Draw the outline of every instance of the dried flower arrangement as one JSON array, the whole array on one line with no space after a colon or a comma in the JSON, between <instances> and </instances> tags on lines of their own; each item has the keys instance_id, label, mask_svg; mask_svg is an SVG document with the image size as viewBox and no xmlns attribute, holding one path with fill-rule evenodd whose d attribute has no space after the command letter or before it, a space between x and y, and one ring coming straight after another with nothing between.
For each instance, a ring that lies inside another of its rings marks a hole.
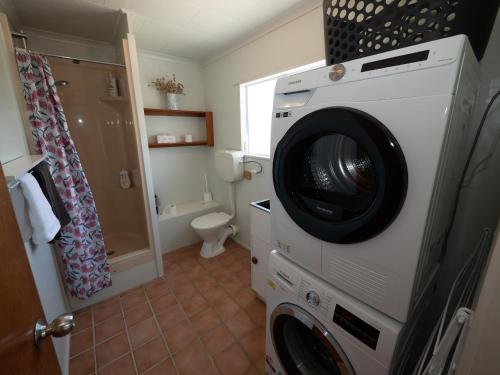
<instances>
[{"instance_id":1,"label":"dried flower arrangement","mask_svg":"<svg viewBox=\"0 0 500 375\"><path fill-rule=\"evenodd\" d=\"M168 76L155 79L156 80L150 83L160 92L165 93L185 95L184 90L184 85L176 80L175 73L170 80Z\"/></svg>"}]
</instances>

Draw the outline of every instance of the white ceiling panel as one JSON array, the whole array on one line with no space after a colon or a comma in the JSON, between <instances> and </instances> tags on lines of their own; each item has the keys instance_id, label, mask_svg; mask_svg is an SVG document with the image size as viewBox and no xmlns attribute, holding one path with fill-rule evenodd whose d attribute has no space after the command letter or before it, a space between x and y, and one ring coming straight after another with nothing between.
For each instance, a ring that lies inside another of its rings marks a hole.
<instances>
[{"instance_id":1,"label":"white ceiling panel","mask_svg":"<svg viewBox=\"0 0 500 375\"><path fill-rule=\"evenodd\" d=\"M22 26L107 42L111 42L114 37L113 33L121 9L129 10L134 34L139 48L194 59L205 59L230 47L243 38L257 31L260 27L300 6L320 4L322 0L10 0L17 11Z\"/></svg>"}]
</instances>

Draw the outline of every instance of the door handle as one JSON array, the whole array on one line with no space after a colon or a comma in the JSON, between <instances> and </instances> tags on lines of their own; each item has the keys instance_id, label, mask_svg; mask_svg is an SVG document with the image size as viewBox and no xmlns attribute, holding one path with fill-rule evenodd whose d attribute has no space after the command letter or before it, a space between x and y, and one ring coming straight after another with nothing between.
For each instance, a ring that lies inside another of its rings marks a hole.
<instances>
[{"instance_id":1,"label":"door handle","mask_svg":"<svg viewBox=\"0 0 500 375\"><path fill-rule=\"evenodd\" d=\"M257 264L258 262L258 258L254 256L251 258L251 260L253 264Z\"/></svg>"},{"instance_id":2,"label":"door handle","mask_svg":"<svg viewBox=\"0 0 500 375\"><path fill-rule=\"evenodd\" d=\"M38 320L35 325L34 330L34 341L36 346L39 347L42 339L48 336L61 337L66 335L71 332L75 325L74 318L73 314L67 313L69 314L62 314L55 318L51 323L47 324L42 321L44 320Z\"/></svg>"}]
</instances>

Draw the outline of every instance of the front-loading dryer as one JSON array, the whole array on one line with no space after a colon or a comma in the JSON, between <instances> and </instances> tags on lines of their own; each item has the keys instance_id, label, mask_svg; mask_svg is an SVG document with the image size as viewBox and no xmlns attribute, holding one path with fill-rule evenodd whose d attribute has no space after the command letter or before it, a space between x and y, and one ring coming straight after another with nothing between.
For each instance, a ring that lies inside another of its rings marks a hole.
<instances>
[{"instance_id":1,"label":"front-loading dryer","mask_svg":"<svg viewBox=\"0 0 500 375\"><path fill-rule=\"evenodd\" d=\"M477 62L465 36L456 36L347 62L343 65L321 68L280 79L276 84L271 135L271 156L273 160L273 182L271 219L273 248L336 287L398 320L404 322L437 273L444 238L448 229L454 199L458 190L459 178L466 159L466 138L479 80Z\"/></svg>"},{"instance_id":2,"label":"front-loading dryer","mask_svg":"<svg viewBox=\"0 0 500 375\"><path fill-rule=\"evenodd\" d=\"M269 375L387 375L390 371L395 350L401 330L401 324L322 281L280 255L274 250L270 256L269 267L266 336L266 370Z\"/></svg>"}]
</instances>

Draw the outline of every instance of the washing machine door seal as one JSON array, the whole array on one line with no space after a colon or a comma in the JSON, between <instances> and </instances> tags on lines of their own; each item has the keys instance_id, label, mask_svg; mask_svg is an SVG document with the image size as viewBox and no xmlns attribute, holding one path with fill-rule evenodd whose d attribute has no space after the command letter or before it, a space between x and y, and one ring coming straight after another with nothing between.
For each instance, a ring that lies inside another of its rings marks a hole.
<instances>
[{"instance_id":1,"label":"washing machine door seal","mask_svg":"<svg viewBox=\"0 0 500 375\"><path fill-rule=\"evenodd\" d=\"M334 243L354 243L364 241L382 232L398 215L406 197L408 178L406 163L403 153L396 139L382 123L368 114L355 109L343 107L332 107L313 112L299 119L286 133L277 145L273 161L273 182L277 196L292 220L308 233L322 240Z\"/></svg>"},{"instance_id":2,"label":"washing machine door seal","mask_svg":"<svg viewBox=\"0 0 500 375\"><path fill-rule=\"evenodd\" d=\"M283 303L275 308L271 316L270 328L273 345L282 367L288 375L355 375L352 365L340 346L331 333L314 317L305 310L295 304Z\"/></svg>"}]
</instances>

